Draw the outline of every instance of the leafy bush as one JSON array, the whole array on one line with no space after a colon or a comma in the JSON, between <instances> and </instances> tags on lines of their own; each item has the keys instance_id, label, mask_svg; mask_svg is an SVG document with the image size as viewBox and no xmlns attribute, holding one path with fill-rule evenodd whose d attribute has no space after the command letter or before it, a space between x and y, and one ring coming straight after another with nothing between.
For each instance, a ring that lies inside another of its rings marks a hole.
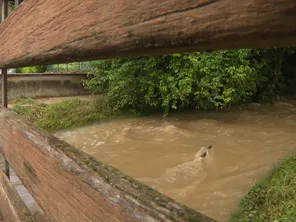
<instances>
[{"instance_id":1,"label":"leafy bush","mask_svg":"<svg viewBox=\"0 0 296 222\"><path fill-rule=\"evenodd\" d=\"M85 87L93 93L105 93L110 104L116 109L128 109L140 112L160 108L166 113L173 109L192 108L192 107L207 110L218 108L223 108L230 105L244 102L250 98L256 91L257 67L252 64L249 58L253 55L251 50L233 50L231 51L219 51L211 53L191 53L149 57L143 57L128 59L118 59L90 62L94 70L88 74L89 79L84 82Z\"/></svg>"},{"instance_id":2,"label":"leafy bush","mask_svg":"<svg viewBox=\"0 0 296 222\"><path fill-rule=\"evenodd\" d=\"M256 66L258 71L257 79L256 83L257 87L256 92L251 100L258 102L270 102L274 100L278 100L282 96L294 94L296 93L296 69L295 62L296 54L294 48L286 48L283 55L280 72L278 78L273 85L274 78L279 61L278 60L280 55L281 49L273 48L269 49L253 50L253 55L251 60L252 64Z\"/></svg>"},{"instance_id":3,"label":"leafy bush","mask_svg":"<svg viewBox=\"0 0 296 222\"><path fill-rule=\"evenodd\" d=\"M46 71L47 66L33 66L29 67L25 67L21 68L18 69L18 73L42 73Z\"/></svg>"}]
</instances>

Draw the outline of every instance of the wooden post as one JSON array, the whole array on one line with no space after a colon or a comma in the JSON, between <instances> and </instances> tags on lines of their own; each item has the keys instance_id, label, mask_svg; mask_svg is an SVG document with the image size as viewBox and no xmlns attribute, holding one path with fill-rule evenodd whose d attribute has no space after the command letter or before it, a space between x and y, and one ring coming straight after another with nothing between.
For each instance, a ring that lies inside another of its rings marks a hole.
<instances>
[{"instance_id":1,"label":"wooden post","mask_svg":"<svg viewBox=\"0 0 296 222\"><path fill-rule=\"evenodd\" d=\"M3 22L8 15L8 0L2 0L1 9L2 10L1 13L2 11L1 16L2 14L1 18L1 22Z\"/></svg>"},{"instance_id":2,"label":"wooden post","mask_svg":"<svg viewBox=\"0 0 296 222\"><path fill-rule=\"evenodd\" d=\"M8 103L7 98L7 69L5 68L6 69L1 69L2 83L2 105L5 107L7 107ZM10 173L9 164L7 160L5 158L5 173L9 180L10 176Z\"/></svg>"},{"instance_id":3,"label":"wooden post","mask_svg":"<svg viewBox=\"0 0 296 222\"><path fill-rule=\"evenodd\" d=\"M3 68L1 72L2 74L2 103L4 107L7 107L8 104L7 99L7 69L5 68Z\"/></svg>"},{"instance_id":4,"label":"wooden post","mask_svg":"<svg viewBox=\"0 0 296 222\"><path fill-rule=\"evenodd\" d=\"M22 0L15 0L15 9L21 4Z\"/></svg>"},{"instance_id":5,"label":"wooden post","mask_svg":"<svg viewBox=\"0 0 296 222\"><path fill-rule=\"evenodd\" d=\"M2 83L2 105L5 107L7 107L8 103L7 98L7 70L8 69L5 68L1 69ZM1 22L3 22L8 15L8 0L3 0L2 2L1 9L2 11L1 16L2 14ZM9 164L7 160L5 160L5 173L9 180L10 176L9 169Z\"/></svg>"}]
</instances>

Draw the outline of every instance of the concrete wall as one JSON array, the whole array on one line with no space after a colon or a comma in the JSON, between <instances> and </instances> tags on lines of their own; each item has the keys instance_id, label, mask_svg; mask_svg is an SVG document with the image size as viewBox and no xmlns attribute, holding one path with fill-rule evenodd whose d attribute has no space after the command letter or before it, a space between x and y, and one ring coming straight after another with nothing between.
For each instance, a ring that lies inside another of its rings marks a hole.
<instances>
[{"instance_id":1,"label":"concrete wall","mask_svg":"<svg viewBox=\"0 0 296 222\"><path fill-rule=\"evenodd\" d=\"M12 99L22 97L38 98L39 97L49 97L72 96L83 95L87 94L86 90L82 87L82 80L86 78L86 74L82 73L52 74L45 74L8 74L8 99ZM0 80L0 89L1 87L0 96L2 93L2 85Z\"/></svg>"}]
</instances>

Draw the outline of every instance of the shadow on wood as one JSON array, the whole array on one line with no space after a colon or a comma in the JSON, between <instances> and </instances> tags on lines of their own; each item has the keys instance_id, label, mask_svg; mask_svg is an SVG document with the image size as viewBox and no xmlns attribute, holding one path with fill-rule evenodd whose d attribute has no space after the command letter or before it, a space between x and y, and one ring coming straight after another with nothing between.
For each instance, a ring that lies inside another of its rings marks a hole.
<instances>
[{"instance_id":1,"label":"shadow on wood","mask_svg":"<svg viewBox=\"0 0 296 222\"><path fill-rule=\"evenodd\" d=\"M78 150L66 143L56 138L50 134L38 129L17 115L1 107L0 112L0 150L9 162L20 179L51 221L122 221L126 222L131 221L215 221L203 215L178 203L171 199L125 175L112 167L96 160L92 157Z\"/></svg>"},{"instance_id":2,"label":"shadow on wood","mask_svg":"<svg viewBox=\"0 0 296 222\"><path fill-rule=\"evenodd\" d=\"M9 181L4 173L0 170L0 221L2 220L6 222L32 222L34 221L28 209L21 199L17 192Z\"/></svg>"}]
</instances>

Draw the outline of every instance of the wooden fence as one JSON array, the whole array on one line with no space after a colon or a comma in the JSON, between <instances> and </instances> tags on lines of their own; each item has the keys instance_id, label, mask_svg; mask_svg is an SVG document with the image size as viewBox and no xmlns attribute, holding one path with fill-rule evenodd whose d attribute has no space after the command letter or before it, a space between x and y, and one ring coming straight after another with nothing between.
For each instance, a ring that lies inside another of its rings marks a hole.
<instances>
[{"instance_id":1,"label":"wooden fence","mask_svg":"<svg viewBox=\"0 0 296 222\"><path fill-rule=\"evenodd\" d=\"M25 0L0 26L0 69L2 67L3 105L7 106L7 83L6 68L15 68L23 66L51 64L109 58L207 50L229 49L249 47L284 47L296 45L296 0L248 0L244 1L230 0L161 0L83 0ZM201 221L215 221L171 199L125 175L112 167L97 160L49 134L35 127L15 114L3 107L0 111L0 150L23 183L44 211L50 221ZM0 209L4 221L33 221L28 210L4 174L0 172ZM0 0L3 20L7 15L8 0ZM17 7L21 1L15 1Z\"/></svg>"}]
</instances>

